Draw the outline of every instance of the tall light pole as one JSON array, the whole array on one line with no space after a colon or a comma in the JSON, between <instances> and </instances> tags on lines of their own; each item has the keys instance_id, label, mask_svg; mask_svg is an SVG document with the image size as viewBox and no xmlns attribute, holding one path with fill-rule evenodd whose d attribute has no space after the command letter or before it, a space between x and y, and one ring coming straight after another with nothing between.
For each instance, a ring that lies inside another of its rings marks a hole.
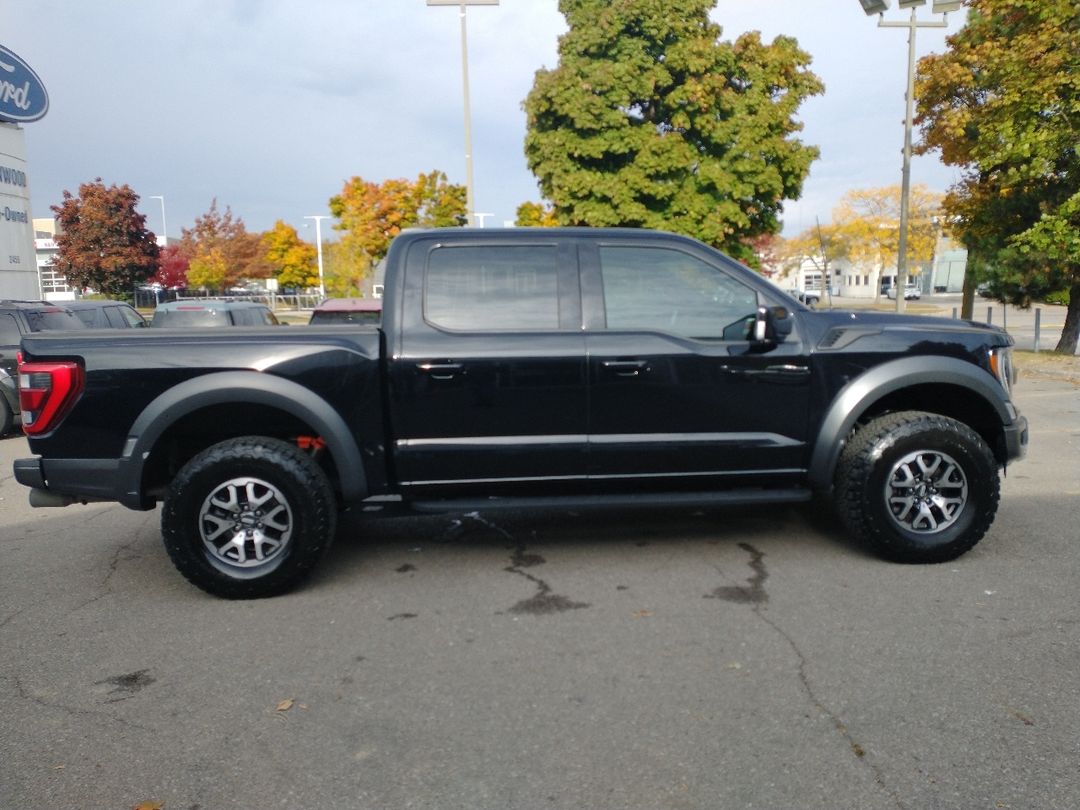
<instances>
[{"instance_id":1,"label":"tall light pole","mask_svg":"<svg viewBox=\"0 0 1080 810\"><path fill-rule=\"evenodd\" d=\"M317 256L319 283L320 301L325 298L325 290L323 268L323 259L321 233L321 219L331 218L327 215L310 215L303 218L315 220L317 251Z\"/></svg>"},{"instance_id":2,"label":"tall light pole","mask_svg":"<svg viewBox=\"0 0 1080 810\"><path fill-rule=\"evenodd\" d=\"M908 28L908 49L906 103L899 233L896 288L896 312L903 312L905 308L905 292L908 273L907 251L910 195L910 178L914 100L914 87L916 56L916 32L918 28L944 28L948 26L947 20L924 22L917 21L917 7L925 4L927 0L899 0L898 7L911 9L909 22L885 22L883 13L889 8L890 0L859 0L867 15L880 14L878 28ZM933 0L933 12L946 14L960 8L962 0Z\"/></svg>"},{"instance_id":3,"label":"tall light pole","mask_svg":"<svg viewBox=\"0 0 1080 810\"><path fill-rule=\"evenodd\" d=\"M427 6L459 6L461 41L464 112L464 138L465 152L467 221L469 225L476 225L476 219L474 199L471 124L467 42L466 9L469 5L497 6L500 0L427 0Z\"/></svg>"},{"instance_id":4,"label":"tall light pole","mask_svg":"<svg viewBox=\"0 0 1080 810\"><path fill-rule=\"evenodd\" d=\"M167 233L165 207L165 198L161 195L150 195L150 199L157 199L161 202L162 216L162 237L163 247L167 245Z\"/></svg>"}]
</instances>

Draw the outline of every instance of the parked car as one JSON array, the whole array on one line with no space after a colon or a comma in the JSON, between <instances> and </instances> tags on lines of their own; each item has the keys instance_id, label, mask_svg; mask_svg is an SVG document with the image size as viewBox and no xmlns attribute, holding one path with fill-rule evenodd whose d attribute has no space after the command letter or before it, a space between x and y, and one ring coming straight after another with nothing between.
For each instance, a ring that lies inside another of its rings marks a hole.
<instances>
[{"instance_id":1,"label":"parked car","mask_svg":"<svg viewBox=\"0 0 1080 810\"><path fill-rule=\"evenodd\" d=\"M17 377L17 353L23 336L37 331L58 329L62 330L85 329L85 324L66 307L45 301L0 300L0 436L5 435L11 431L20 412Z\"/></svg>"},{"instance_id":2,"label":"parked car","mask_svg":"<svg viewBox=\"0 0 1080 810\"><path fill-rule=\"evenodd\" d=\"M327 299L318 305L312 314L309 325L350 323L377 324L381 322L382 308L382 298L363 298L351 297L345 298Z\"/></svg>"},{"instance_id":3,"label":"parked car","mask_svg":"<svg viewBox=\"0 0 1080 810\"><path fill-rule=\"evenodd\" d=\"M1023 456L1029 428L1013 401L1012 337L996 326L883 312L810 310L745 266L693 239L639 229L565 228L481 229L408 230L395 238L386 257L383 323L294 329L202 330L196 341L162 329L24 337L22 369L33 384L21 391L30 456L14 461L15 480L31 489L30 504L43 507L104 500L147 511L159 503L165 549L182 575L210 593L231 598L270 596L298 584L326 554L340 508L372 518L397 514L505 510L744 505L766 513L777 504L830 498L848 531L887 558L915 564L949 561L971 549L989 530L1000 500L1000 469Z\"/></svg>"},{"instance_id":4,"label":"parked car","mask_svg":"<svg viewBox=\"0 0 1080 810\"><path fill-rule=\"evenodd\" d=\"M788 290L789 294L811 309L816 308L820 302L820 293L816 291L803 291L795 289L796 290Z\"/></svg>"},{"instance_id":5,"label":"parked car","mask_svg":"<svg viewBox=\"0 0 1080 810\"><path fill-rule=\"evenodd\" d=\"M904 289L904 300L921 299L921 289L915 284L908 283ZM887 297L891 300L895 300L897 296L897 288L894 286L890 286L886 293Z\"/></svg>"},{"instance_id":6,"label":"parked car","mask_svg":"<svg viewBox=\"0 0 1080 810\"><path fill-rule=\"evenodd\" d=\"M65 302L65 307L69 309L90 328L142 328L148 326L148 322L140 313L127 303L111 300L84 299L79 301Z\"/></svg>"},{"instance_id":7,"label":"parked car","mask_svg":"<svg viewBox=\"0 0 1080 810\"><path fill-rule=\"evenodd\" d=\"M151 327L213 327L278 325L279 321L265 304L245 301L208 300L184 300L163 303L157 306L151 323Z\"/></svg>"}]
</instances>

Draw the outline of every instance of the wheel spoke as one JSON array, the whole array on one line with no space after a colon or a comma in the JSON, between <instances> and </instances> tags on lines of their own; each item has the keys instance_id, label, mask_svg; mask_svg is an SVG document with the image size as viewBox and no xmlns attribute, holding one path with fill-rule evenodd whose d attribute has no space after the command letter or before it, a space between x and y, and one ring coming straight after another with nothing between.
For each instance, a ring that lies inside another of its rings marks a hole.
<instances>
[{"instance_id":1,"label":"wheel spoke","mask_svg":"<svg viewBox=\"0 0 1080 810\"><path fill-rule=\"evenodd\" d=\"M205 514L203 517L204 524L210 523L214 526L213 531L206 532L206 526L204 525L203 533L205 540L212 542L226 532L234 529L235 523L235 519L228 519L212 514Z\"/></svg>"},{"instance_id":2,"label":"wheel spoke","mask_svg":"<svg viewBox=\"0 0 1080 810\"><path fill-rule=\"evenodd\" d=\"M264 515L263 520L264 525L278 531L284 531L288 530L289 526L287 521L288 517L288 511L284 505L279 505Z\"/></svg>"},{"instance_id":3,"label":"wheel spoke","mask_svg":"<svg viewBox=\"0 0 1080 810\"><path fill-rule=\"evenodd\" d=\"M254 545L254 556L257 561L262 561L273 555L276 550L281 547L281 543L265 534L257 531L254 535L253 539Z\"/></svg>"}]
</instances>

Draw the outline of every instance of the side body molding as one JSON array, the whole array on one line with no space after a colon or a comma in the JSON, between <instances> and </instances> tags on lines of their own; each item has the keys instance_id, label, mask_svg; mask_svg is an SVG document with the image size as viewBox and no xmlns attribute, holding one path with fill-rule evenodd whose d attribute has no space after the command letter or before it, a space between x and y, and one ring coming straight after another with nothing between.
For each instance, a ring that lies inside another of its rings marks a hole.
<instances>
[{"instance_id":1,"label":"side body molding","mask_svg":"<svg viewBox=\"0 0 1080 810\"><path fill-rule=\"evenodd\" d=\"M831 487L834 473L846 439L858 419L869 406L886 395L908 387L930 384L945 384L967 388L979 396L994 408L1004 427L1014 421L1005 392L991 375L972 363L949 357L931 356L913 356L890 361L870 369L844 386L834 399L823 420L815 442L809 470L810 484L816 488L827 489Z\"/></svg>"},{"instance_id":2,"label":"side body molding","mask_svg":"<svg viewBox=\"0 0 1080 810\"><path fill-rule=\"evenodd\" d=\"M347 424L332 406L312 391L290 380L255 371L228 371L199 376L171 388L152 401L134 422L128 434L120 461L118 495L123 504L132 508L148 508L142 489L143 465L162 434L180 418L201 408L223 404L241 406L250 404L274 407L304 421L324 439L339 475L343 498L348 503L367 496L367 485L360 452Z\"/></svg>"}]
</instances>

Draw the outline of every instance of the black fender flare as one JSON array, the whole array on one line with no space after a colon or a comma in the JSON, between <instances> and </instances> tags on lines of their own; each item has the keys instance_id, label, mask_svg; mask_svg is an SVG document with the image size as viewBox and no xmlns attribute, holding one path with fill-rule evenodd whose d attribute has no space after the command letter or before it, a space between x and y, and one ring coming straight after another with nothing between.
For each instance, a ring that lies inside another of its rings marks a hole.
<instances>
[{"instance_id":1,"label":"black fender flare","mask_svg":"<svg viewBox=\"0 0 1080 810\"><path fill-rule=\"evenodd\" d=\"M911 356L887 362L868 370L846 384L833 400L822 421L815 441L809 469L809 482L817 489L827 490L831 488L835 469L847 438L860 416L877 400L901 389L924 384L945 384L966 388L990 404L998 415L1003 427L1015 421L1015 412L1003 388L991 374L972 363L951 357L931 356Z\"/></svg>"},{"instance_id":2,"label":"black fender flare","mask_svg":"<svg viewBox=\"0 0 1080 810\"><path fill-rule=\"evenodd\" d=\"M347 504L367 496L367 485L360 452L348 425L332 406L314 392L288 379L254 371L227 371L198 376L170 388L148 404L136 419L128 432L119 466L118 493L120 502L132 508L143 509L152 507L142 490L143 468L161 435L179 419L200 408L224 404L253 404L274 407L306 422L323 440L338 472L343 499Z\"/></svg>"}]
</instances>

